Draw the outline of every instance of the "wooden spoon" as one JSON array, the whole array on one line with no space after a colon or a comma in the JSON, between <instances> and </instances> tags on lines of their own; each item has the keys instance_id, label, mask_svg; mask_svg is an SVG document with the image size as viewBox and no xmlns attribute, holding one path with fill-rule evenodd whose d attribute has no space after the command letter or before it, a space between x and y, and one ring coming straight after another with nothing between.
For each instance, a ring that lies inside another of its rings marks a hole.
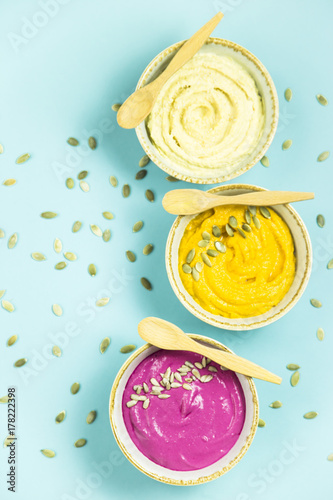
<instances>
[{"instance_id":1,"label":"wooden spoon","mask_svg":"<svg viewBox=\"0 0 333 500\"><path fill-rule=\"evenodd\" d=\"M172 214L183 215L189 215L196 214L208 209L218 206L234 204L239 205L270 206L305 200L314 199L314 193L283 191L255 191L243 194L235 195L218 195L195 189L180 189L167 192L162 201L163 206L166 211Z\"/></svg>"},{"instance_id":2,"label":"wooden spoon","mask_svg":"<svg viewBox=\"0 0 333 500\"><path fill-rule=\"evenodd\" d=\"M177 326L167 321L158 318L148 317L139 322L138 331L141 338L147 342L159 348L170 350L183 350L198 353L211 359L217 363L238 373L270 382L277 384L281 383L282 379L276 375L257 365L252 362L233 354L221 350L206 346L192 339Z\"/></svg>"},{"instance_id":3,"label":"wooden spoon","mask_svg":"<svg viewBox=\"0 0 333 500\"><path fill-rule=\"evenodd\" d=\"M222 18L223 14L219 12L206 24L182 45L165 70L154 81L134 92L123 104L118 111L117 116L118 124L122 127L127 129L134 128L140 124L149 114L162 87L171 76L196 54L205 42Z\"/></svg>"}]
</instances>

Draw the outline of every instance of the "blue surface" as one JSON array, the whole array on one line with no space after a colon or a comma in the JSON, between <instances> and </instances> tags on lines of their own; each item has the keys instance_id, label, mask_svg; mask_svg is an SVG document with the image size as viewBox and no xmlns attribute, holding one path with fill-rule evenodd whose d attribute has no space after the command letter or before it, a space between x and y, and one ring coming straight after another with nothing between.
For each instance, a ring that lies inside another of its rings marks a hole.
<instances>
[{"instance_id":1,"label":"blue surface","mask_svg":"<svg viewBox=\"0 0 333 500\"><path fill-rule=\"evenodd\" d=\"M18 408L17 437L18 459L16 500L72 499L148 499L279 500L283 498L332 498L332 464L326 456L333 451L332 414L332 357L333 339L331 321L333 271L326 270L327 261L333 257L332 158L317 164L317 154L332 147L332 101L326 108L318 104L314 96L320 92L333 101L332 45L331 28L333 5L329 0L316 2L279 0L175 1L46 1L19 0L1 4L1 82L0 143L4 145L4 154L0 156L0 226L7 234L0 242L0 289L7 289L5 299L11 300L17 309L11 315L0 307L0 396L6 394L8 385L17 386ZM264 168L260 163L237 180L275 189L315 190L316 199L296 206L309 230L314 250L314 267L308 288L294 309L273 325L247 333L224 332L198 321L178 302L169 285L164 266L164 247L173 218L162 210L161 199L170 187L185 187L185 183L169 184L162 172L150 162L146 179L134 181L142 151L133 131L119 130L111 104L122 101L133 89L143 69L158 52L175 41L186 38L220 9L226 15L214 34L237 42L253 52L268 68L279 92L281 114L278 131L268 154L272 166ZM126 343L142 344L136 330L137 323L148 314L170 319L186 330L216 338L237 352L283 376L281 387L257 381L261 410L267 426L259 430L248 453L234 469L217 481L193 488L170 487L147 478L124 459L115 442L108 421L108 398L114 377L126 357L118 351ZM60 272L53 269L60 258L53 250L54 237L62 239L64 250L76 252L79 259ZM89 171L90 193L83 193L77 185L71 192L64 185L65 178L85 169ZM84 145L89 134L99 138L97 150L75 149L76 159L68 157L75 151L65 143L69 136L77 137ZM8 448L0 449L0 499L14 498L6 489ZM75 324L75 336L67 336L62 358L49 356L50 345L61 344L61 334ZM301 379L297 388L291 388L286 363L301 364ZM88 225L95 223L113 232L108 244L93 235ZM120 187L113 189L108 180L113 173L121 185L128 182L133 190L129 198L123 199ZM0 439L6 438L6 405L0 405ZM111 296L109 305L96 311L92 305L98 296ZM99 343L106 336L111 336L112 344L104 356L99 353ZM138 280L145 275L155 285L152 292L145 291ZM7 238L16 231L20 237L14 250L7 249ZM43 220L38 214L49 209L60 213L55 220ZM99 411L96 421L89 427L84 420L91 409ZM15 165L16 157L28 151L32 158L24 165ZM51 304L60 303L65 313L60 319L52 314ZM139 234L132 234L132 224L141 218L146 224ZM44 252L48 260L38 263L29 256L33 251ZM320 230L315 221L317 213L326 214L326 227ZM150 204L143 195L148 187L156 193L156 203ZM136 252L138 259L133 265L123 255L128 248ZM141 255L144 244L153 243L156 250L148 257ZM95 278L88 276L87 265L94 261L99 271ZM48 460L39 451L43 448L55 449L56 457ZM53 419L64 408L67 412L66 420L58 426ZM81 231L75 235L70 230L75 219L84 222ZM88 440L86 447L77 450L72 444L81 436ZM81 391L73 397L69 389L74 380L81 383ZM289 104L283 99L283 92L289 86L295 95ZM316 329L321 325L327 334L323 343L316 339ZM25 368L13 368L13 363L21 357L29 358ZM301 415L313 409L319 414L315 420L307 421ZM40 15L42 3L54 6L52 14ZM315 310L308 301L313 297L320 299L324 307ZM7 338L16 333L20 340L12 347L6 347ZM3 187L1 183L12 176L18 180L14 187ZM286 152L281 149L282 141L291 138L294 146ZM100 213L105 210L113 211L115 219L107 222ZM276 411L267 406L278 398L284 405ZM40 24L38 29L27 31L27 20ZM107 460L103 475L95 468Z\"/></svg>"}]
</instances>

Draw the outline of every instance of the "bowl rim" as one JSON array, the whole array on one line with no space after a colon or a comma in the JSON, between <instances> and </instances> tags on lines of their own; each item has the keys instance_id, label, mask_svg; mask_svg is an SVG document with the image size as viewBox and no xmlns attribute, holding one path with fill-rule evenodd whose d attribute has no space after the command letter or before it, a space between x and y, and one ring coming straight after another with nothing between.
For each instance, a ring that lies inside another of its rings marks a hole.
<instances>
[{"instance_id":1,"label":"bowl rim","mask_svg":"<svg viewBox=\"0 0 333 500\"><path fill-rule=\"evenodd\" d=\"M115 397L121 380L124 374L133 361L142 353L151 347L155 347L150 344L144 344L133 353L123 364L119 370L115 378L111 389L109 401L109 418L112 431L115 439L119 447L128 460L140 471L151 478L170 485L187 486L201 484L211 481L223 475L234 467L243 457L252 443L258 427L259 417L259 400L255 384L252 377L241 375L249 385L249 389L252 395L253 409L253 414L251 428L246 438L244 445L236 456L224 467L220 470L213 473L207 476L203 476L195 480L178 480L155 474L146 469L132 457L123 443L120 436L114 419L115 407ZM192 339L206 342L214 346L227 352L233 353L234 352L217 340L202 335L190 333L189 335ZM237 377L239 375L235 372ZM170 470L165 468L166 471Z\"/></svg>"},{"instance_id":2,"label":"bowl rim","mask_svg":"<svg viewBox=\"0 0 333 500\"><path fill-rule=\"evenodd\" d=\"M170 229L166 245L165 258L167 274L170 284L176 296L183 306L196 317L209 324L225 330L246 331L263 327L275 322L282 317L294 307L303 294L310 278L312 265L312 250L310 237L304 222L294 208L289 204L284 204L299 226L306 246L306 254L305 271L297 291L289 302L285 307L268 318L248 324L245 323L236 325L229 322L231 318L215 315L212 319L207 311L203 312L189 303L183 291L178 287L173 270L171 250L176 231L180 223L184 216L177 216ZM254 191L267 191L268 189L255 185L238 183L214 187L205 192L214 193L243 189Z\"/></svg>"},{"instance_id":3,"label":"bowl rim","mask_svg":"<svg viewBox=\"0 0 333 500\"><path fill-rule=\"evenodd\" d=\"M264 144L253 160L240 169L228 174L209 179L192 177L189 175L182 174L166 165L155 155L150 146L151 142L147 142L141 130L142 123L135 128L137 137L143 149L150 159L160 168L165 172L177 179L196 184L215 184L225 182L241 175L251 169L265 154L272 142L277 129L279 114L279 105L277 91L272 78L266 68L256 56L244 47L234 42L222 38L214 37L210 37L204 44L215 44L225 46L239 52L253 63L254 63L265 79L271 95L273 115L271 128ZM140 77L137 84L136 89L137 90L146 85L147 80L156 66L166 58L170 54L181 47L187 40L182 40L171 45L160 52L146 67Z\"/></svg>"}]
</instances>

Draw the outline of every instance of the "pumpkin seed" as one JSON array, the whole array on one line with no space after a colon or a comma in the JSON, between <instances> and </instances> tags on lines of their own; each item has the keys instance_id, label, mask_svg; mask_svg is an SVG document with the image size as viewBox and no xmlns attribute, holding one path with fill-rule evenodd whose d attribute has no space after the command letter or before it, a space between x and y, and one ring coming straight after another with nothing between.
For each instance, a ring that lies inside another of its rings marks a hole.
<instances>
[{"instance_id":1,"label":"pumpkin seed","mask_svg":"<svg viewBox=\"0 0 333 500\"><path fill-rule=\"evenodd\" d=\"M16 164L20 164L24 163L30 158L30 154L28 153L26 153L22 155L17 158L15 162Z\"/></svg>"},{"instance_id":2,"label":"pumpkin seed","mask_svg":"<svg viewBox=\"0 0 333 500\"><path fill-rule=\"evenodd\" d=\"M122 189L122 193L124 198L127 198L130 194L130 186L127 184L125 184Z\"/></svg>"},{"instance_id":3,"label":"pumpkin seed","mask_svg":"<svg viewBox=\"0 0 333 500\"><path fill-rule=\"evenodd\" d=\"M268 168L270 164L269 159L267 156L263 156L260 161L263 166L267 168Z\"/></svg>"},{"instance_id":4,"label":"pumpkin seed","mask_svg":"<svg viewBox=\"0 0 333 500\"><path fill-rule=\"evenodd\" d=\"M234 236L234 232L230 225L227 223L225 227L227 234L232 237Z\"/></svg>"},{"instance_id":5,"label":"pumpkin seed","mask_svg":"<svg viewBox=\"0 0 333 500\"><path fill-rule=\"evenodd\" d=\"M154 245L152 244L147 244L143 249L143 254L147 256L148 254L149 256L150 252L151 254L154 248Z\"/></svg>"},{"instance_id":6,"label":"pumpkin seed","mask_svg":"<svg viewBox=\"0 0 333 500\"><path fill-rule=\"evenodd\" d=\"M7 394L6 396L0 397L0 403L4 403L2 404L8 403L9 398Z\"/></svg>"},{"instance_id":7,"label":"pumpkin seed","mask_svg":"<svg viewBox=\"0 0 333 500\"><path fill-rule=\"evenodd\" d=\"M57 424L62 423L66 416L66 411L64 410L62 411L55 417L55 421Z\"/></svg>"},{"instance_id":8,"label":"pumpkin seed","mask_svg":"<svg viewBox=\"0 0 333 500\"><path fill-rule=\"evenodd\" d=\"M135 406L136 405L138 401L132 400L128 402L127 401L126 406L130 408L131 407Z\"/></svg>"},{"instance_id":9,"label":"pumpkin seed","mask_svg":"<svg viewBox=\"0 0 333 500\"><path fill-rule=\"evenodd\" d=\"M247 208L244 215L246 223L250 225L251 223L251 214L249 210Z\"/></svg>"},{"instance_id":10,"label":"pumpkin seed","mask_svg":"<svg viewBox=\"0 0 333 500\"><path fill-rule=\"evenodd\" d=\"M14 185L17 181L15 179L11 178L6 180L3 183L4 186L10 186Z\"/></svg>"},{"instance_id":11,"label":"pumpkin seed","mask_svg":"<svg viewBox=\"0 0 333 500\"><path fill-rule=\"evenodd\" d=\"M152 290L152 285L148 279L143 277L140 280L142 285L144 285L142 286L148 290Z\"/></svg>"},{"instance_id":12,"label":"pumpkin seed","mask_svg":"<svg viewBox=\"0 0 333 500\"><path fill-rule=\"evenodd\" d=\"M242 229L247 232L251 232L251 228L249 224L245 223L242 224Z\"/></svg>"},{"instance_id":13,"label":"pumpkin seed","mask_svg":"<svg viewBox=\"0 0 333 500\"><path fill-rule=\"evenodd\" d=\"M5 236L5 232L1 229L0 230L0 238L3 238Z\"/></svg>"},{"instance_id":14,"label":"pumpkin seed","mask_svg":"<svg viewBox=\"0 0 333 500\"><path fill-rule=\"evenodd\" d=\"M325 219L323 215L322 214L318 214L316 219L317 225L321 228L323 228L325 225Z\"/></svg>"},{"instance_id":15,"label":"pumpkin seed","mask_svg":"<svg viewBox=\"0 0 333 500\"><path fill-rule=\"evenodd\" d=\"M52 458L55 457L55 452L53 450L47 449L43 449L41 450L40 450L43 455L48 458Z\"/></svg>"},{"instance_id":16,"label":"pumpkin seed","mask_svg":"<svg viewBox=\"0 0 333 500\"><path fill-rule=\"evenodd\" d=\"M333 453L329 455L328 454L327 460L329 461L333 461Z\"/></svg>"},{"instance_id":17,"label":"pumpkin seed","mask_svg":"<svg viewBox=\"0 0 333 500\"><path fill-rule=\"evenodd\" d=\"M287 139L289 140L284 141L282 145L282 149L285 150L289 149L290 148L292 144L292 140L291 139Z\"/></svg>"},{"instance_id":18,"label":"pumpkin seed","mask_svg":"<svg viewBox=\"0 0 333 500\"><path fill-rule=\"evenodd\" d=\"M290 381L291 386L294 387L298 384L300 377L300 373L299 371L295 371L291 376Z\"/></svg>"},{"instance_id":19,"label":"pumpkin seed","mask_svg":"<svg viewBox=\"0 0 333 500\"><path fill-rule=\"evenodd\" d=\"M106 229L103 233L103 236L102 237L104 242L108 242L109 241L111 237L111 233L110 229Z\"/></svg>"},{"instance_id":20,"label":"pumpkin seed","mask_svg":"<svg viewBox=\"0 0 333 500\"><path fill-rule=\"evenodd\" d=\"M312 419L316 417L317 417L318 413L314 411L311 411L306 413L302 416L306 419Z\"/></svg>"},{"instance_id":21,"label":"pumpkin seed","mask_svg":"<svg viewBox=\"0 0 333 500\"><path fill-rule=\"evenodd\" d=\"M2 154L4 150L2 143L1 145L0 143L0 154Z\"/></svg>"},{"instance_id":22,"label":"pumpkin seed","mask_svg":"<svg viewBox=\"0 0 333 500\"><path fill-rule=\"evenodd\" d=\"M110 176L109 181L110 179L110 183L113 187L117 187L118 183L118 181L116 177L114 176Z\"/></svg>"},{"instance_id":23,"label":"pumpkin seed","mask_svg":"<svg viewBox=\"0 0 333 500\"><path fill-rule=\"evenodd\" d=\"M100 351L103 355L108 348L111 342L111 339L109 337L105 337L102 341L100 345Z\"/></svg>"},{"instance_id":24,"label":"pumpkin seed","mask_svg":"<svg viewBox=\"0 0 333 500\"><path fill-rule=\"evenodd\" d=\"M283 407L282 406L282 405L281 401L277 401L279 400L275 401L269 405L270 407L275 409Z\"/></svg>"},{"instance_id":25,"label":"pumpkin seed","mask_svg":"<svg viewBox=\"0 0 333 500\"><path fill-rule=\"evenodd\" d=\"M112 220L114 217L114 216L111 212L107 211L104 211L102 214L104 218L108 220Z\"/></svg>"},{"instance_id":26,"label":"pumpkin seed","mask_svg":"<svg viewBox=\"0 0 333 500\"><path fill-rule=\"evenodd\" d=\"M3 297L6 291L7 290L0 290L0 299Z\"/></svg>"},{"instance_id":27,"label":"pumpkin seed","mask_svg":"<svg viewBox=\"0 0 333 500\"><path fill-rule=\"evenodd\" d=\"M216 249L217 250L222 253L225 253L226 251L226 247L222 242L218 241L217 240L214 244Z\"/></svg>"},{"instance_id":28,"label":"pumpkin seed","mask_svg":"<svg viewBox=\"0 0 333 500\"><path fill-rule=\"evenodd\" d=\"M53 304L52 306L52 310L55 315L59 317L62 316L63 312L62 307L58 304Z\"/></svg>"},{"instance_id":29,"label":"pumpkin seed","mask_svg":"<svg viewBox=\"0 0 333 500\"><path fill-rule=\"evenodd\" d=\"M13 312L15 309L14 305L10 302L6 300L2 300L2 305L3 309L7 310L9 312Z\"/></svg>"},{"instance_id":30,"label":"pumpkin seed","mask_svg":"<svg viewBox=\"0 0 333 500\"><path fill-rule=\"evenodd\" d=\"M266 426L266 424L264 420L259 418L258 424L259 425L257 426L261 428Z\"/></svg>"},{"instance_id":31,"label":"pumpkin seed","mask_svg":"<svg viewBox=\"0 0 333 500\"><path fill-rule=\"evenodd\" d=\"M214 225L213 224L212 231L213 235L216 237L220 237L222 233L221 229L218 226Z\"/></svg>"},{"instance_id":32,"label":"pumpkin seed","mask_svg":"<svg viewBox=\"0 0 333 500\"><path fill-rule=\"evenodd\" d=\"M317 329L317 337L319 341L323 341L324 339L325 334L323 328L321 328L321 327Z\"/></svg>"},{"instance_id":33,"label":"pumpkin seed","mask_svg":"<svg viewBox=\"0 0 333 500\"><path fill-rule=\"evenodd\" d=\"M121 353L125 353L126 354L131 352L135 350L136 349L136 345L132 344L127 345L123 346L120 350Z\"/></svg>"},{"instance_id":34,"label":"pumpkin seed","mask_svg":"<svg viewBox=\"0 0 333 500\"><path fill-rule=\"evenodd\" d=\"M328 100L321 94L317 94L316 96L317 100L320 104L324 106L328 105Z\"/></svg>"},{"instance_id":35,"label":"pumpkin seed","mask_svg":"<svg viewBox=\"0 0 333 500\"><path fill-rule=\"evenodd\" d=\"M192 269L191 266L186 263L185 262L182 266L182 268L183 272L187 274L191 274L192 273Z\"/></svg>"},{"instance_id":36,"label":"pumpkin seed","mask_svg":"<svg viewBox=\"0 0 333 500\"><path fill-rule=\"evenodd\" d=\"M118 103L116 103L112 105L111 108L113 111L117 112L120 108L122 104Z\"/></svg>"},{"instance_id":37,"label":"pumpkin seed","mask_svg":"<svg viewBox=\"0 0 333 500\"><path fill-rule=\"evenodd\" d=\"M97 300L96 302L96 306L99 307L103 307L105 306L109 303L110 299L109 297L104 297L102 298Z\"/></svg>"},{"instance_id":38,"label":"pumpkin seed","mask_svg":"<svg viewBox=\"0 0 333 500\"><path fill-rule=\"evenodd\" d=\"M259 219L258 219L256 215L254 217L253 215L253 220L254 224L257 229L260 229L261 225L261 223Z\"/></svg>"},{"instance_id":39,"label":"pumpkin seed","mask_svg":"<svg viewBox=\"0 0 333 500\"><path fill-rule=\"evenodd\" d=\"M15 233L9 238L8 243L8 247L9 249L13 249L16 246L18 238L17 235L17 233Z\"/></svg>"},{"instance_id":40,"label":"pumpkin seed","mask_svg":"<svg viewBox=\"0 0 333 500\"><path fill-rule=\"evenodd\" d=\"M284 93L284 98L285 96L286 101L290 102L292 98L292 90L289 88L287 88Z\"/></svg>"},{"instance_id":41,"label":"pumpkin seed","mask_svg":"<svg viewBox=\"0 0 333 500\"><path fill-rule=\"evenodd\" d=\"M97 273L96 267L92 262L90 265L89 263L88 270L89 274L94 277Z\"/></svg>"},{"instance_id":42,"label":"pumpkin seed","mask_svg":"<svg viewBox=\"0 0 333 500\"><path fill-rule=\"evenodd\" d=\"M67 266L66 262L62 261L60 262L55 265L55 269L58 270L63 270Z\"/></svg>"},{"instance_id":43,"label":"pumpkin seed","mask_svg":"<svg viewBox=\"0 0 333 500\"><path fill-rule=\"evenodd\" d=\"M212 267L212 264L208 257L205 253L201 253L201 257L203 261L208 267Z\"/></svg>"},{"instance_id":44,"label":"pumpkin seed","mask_svg":"<svg viewBox=\"0 0 333 500\"><path fill-rule=\"evenodd\" d=\"M14 363L14 366L19 368L20 367L24 366L27 362L27 359L26 358L22 358L18 360Z\"/></svg>"},{"instance_id":45,"label":"pumpkin seed","mask_svg":"<svg viewBox=\"0 0 333 500\"><path fill-rule=\"evenodd\" d=\"M136 181L137 180L141 180L146 177L147 173L147 170L143 169L139 171L138 171L135 176Z\"/></svg>"},{"instance_id":46,"label":"pumpkin seed","mask_svg":"<svg viewBox=\"0 0 333 500\"><path fill-rule=\"evenodd\" d=\"M97 146L97 142L95 138L91 136L88 139L88 143L89 147L93 150L95 150Z\"/></svg>"},{"instance_id":47,"label":"pumpkin seed","mask_svg":"<svg viewBox=\"0 0 333 500\"><path fill-rule=\"evenodd\" d=\"M170 182L177 182L180 180L170 175L165 178L165 179Z\"/></svg>"},{"instance_id":48,"label":"pumpkin seed","mask_svg":"<svg viewBox=\"0 0 333 500\"><path fill-rule=\"evenodd\" d=\"M266 207L261 206L260 208L259 206L259 210L261 214L261 215L267 219L270 219L271 217L271 215L269 211Z\"/></svg>"},{"instance_id":49,"label":"pumpkin seed","mask_svg":"<svg viewBox=\"0 0 333 500\"><path fill-rule=\"evenodd\" d=\"M241 236L245 239L246 239L246 236L243 230L239 228L237 228L237 230Z\"/></svg>"},{"instance_id":50,"label":"pumpkin seed","mask_svg":"<svg viewBox=\"0 0 333 500\"><path fill-rule=\"evenodd\" d=\"M329 151L325 151L323 152L317 157L317 161L319 162L323 162L324 161L329 157L330 153Z\"/></svg>"},{"instance_id":51,"label":"pumpkin seed","mask_svg":"<svg viewBox=\"0 0 333 500\"><path fill-rule=\"evenodd\" d=\"M10 435L6 437L3 444L4 447L10 446L15 440L15 436L11 435Z\"/></svg>"},{"instance_id":52,"label":"pumpkin seed","mask_svg":"<svg viewBox=\"0 0 333 500\"><path fill-rule=\"evenodd\" d=\"M143 226L143 221L139 221L134 224L132 229L133 233L135 233L141 230Z\"/></svg>"},{"instance_id":53,"label":"pumpkin seed","mask_svg":"<svg viewBox=\"0 0 333 500\"><path fill-rule=\"evenodd\" d=\"M195 265L195 269L200 273L201 272L203 268L203 264L201 262L197 262Z\"/></svg>"},{"instance_id":54,"label":"pumpkin seed","mask_svg":"<svg viewBox=\"0 0 333 500\"><path fill-rule=\"evenodd\" d=\"M9 346L9 347L13 345L14 345L17 340L18 336L17 338L17 335L14 335L10 337L7 341L7 346Z\"/></svg>"},{"instance_id":55,"label":"pumpkin seed","mask_svg":"<svg viewBox=\"0 0 333 500\"><path fill-rule=\"evenodd\" d=\"M71 178L67 178L66 181L66 186L68 189L72 189L74 187L74 183L75 184L73 179Z\"/></svg>"},{"instance_id":56,"label":"pumpkin seed","mask_svg":"<svg viewBox=\"0 0 333 500\"><path fill-rule=\"evenodd\" d=\"M56 238L54 242L54 249L56 253L60 253L62 250L62 243L60 239Z\"/></svg>"},{"instance_id":57,"label":"pumpkin seed","mask_svg":"<svg viewBox=\"0 0 333 500\"><path fill-rule=\"evenodd\" d=\"M201 248L204 248L208 246L209 245L209 241L205 240L201 240L198 242L198 246Z\"/></svg>"},{"instance_id":58,"label":"pumpkin seed","mask_svg":"<svg viewBox=\"0 0 333 500\"><path fill-rule=\"evenodd\" d=\"M79 231L82 225L83 224L79 221L77 221L73 224L72 231L74 233L75 233Z\"/></svg>"},{"instance_id":59,"label":"pumpkin seed","mask_svg":"<svg viewBox=\"0 0 333 500\"><path fill-rule=\"evenodd\" d=\"M70 390L73 395L77 394L80 389L80 383L76 382L74 383L73 383L70 389Z\"/></svg>"},{"instance_id":60,"label":"pumpkin seed","mask_svg":"<svg viewBox=\"0 0 333 500\"><path fill-rule=\"evenodd\" d=\"M61 349L57 346L53 346L52 350L52 354L57 357L61 357L62 353Z\"/></svg>"},{"instance_id":61,"label":"pumpkin seed","mask_svg":"<svg viewBox=\"0 0 333 500\"><path fill-rule=\"evenodd\" d=\"M149 163L150 159L148 155L144 155L139 161L139 167L142 168L144 167Z\"/></svg>"},{"instance_id":62,"label":"pumpkin seed","mask_svg":"<svg viewBox=\"0 0 333 500\"><path fill-rule=\"evenodd\" d=\"M197 282L199 280L200 276L198 271L197 268L193 268L192 272L192 276L194 280L195 281Z\"/></svg>"},{"instance_id":63,"label":"pumpkin seed","mask_svg":"<svg viewBox=\"0 0 333 500\"><path fill-rule=\"evenodd\" d=\"M145 192L145 195L148 201L153 202L154 202L155 198L154 193L149 189L148 188Z\"/></svg>"},{"instance_id":64,"label":"pumpkin seed","mask_svg":"<svg viewBox=\"0 0 333 500\"><path fill-rule=\"evenodd\" d=\"M234 229L238 226L238 222L236 218L237 217L231 216L229 218L228 224L229 222L229 226L233 228Z\"/></svg>"},{"instance_id":65,"label":"pumpkin seed","mask_svg":"<svg viewBox=\"0 0 333 500\"><path fill-rule=\"evenodd\" d=\"M79 141L76 138L70 137L67 139L67 143L72 146L77 146L79 145Z\"/></svg>"},{"instance_id":66,"label":"pumpkin seed","mask_svg":"<svg viewBox=\"0 0 333 500\"><path fill-rule=\"evenodd\" d=\"M319 300L315 299L311 299L310 302L312 306L316 308L320 308L322 307L322 303Z\"/></svg>"},{"instance_id":67,"label":"pumpkin seed","mask_svg":"<svg viewBox=\"0 0 333 500\"><path fill-rule=\"evenodd\" d=\"M86 178L88 174L88 171L84 170L80 172L79 173L77 176L78 180L82 180Z\"/></svg>"},{"instance_id":68,"label":"pumpkin seed","mask_svg":"<svg viewBox=\"0 0 333 500\"><path fill-rule=\"evenodd\" d=\"M74 445L76 448L80 448L86 445L87 441L86 439L82 438L80 439L78 439L74 444Z\"/></svg>"},{"instance_id":69,"label":"pumpkin seed","mask_svg":"<svg viewBox=\"0 0 333 500\"><path fill-rule=\"evenodd\" d=\"M97 416L97 411L90 411L86 418L86 422L87 424L91 424L96 420Z\"/></svg>"},{"instance_id":70,"label":"pumpkin seed","mask_svg":"<svg viewBox=\"0 0 333 500\"><path fill-rule=\"evenodd\" d=\"M186 259L186 263L189 264L191 263L195 255L195 249L191 249L187 255Z\"/></svg>"},{"instance_id":71,"label":"pumpkin seed","mask_svg":"<svg viewBox=\"0 0 333 500\"><path fill-rule=\"evenodd\" d=\"M333 269L333 259L332 259L328 262L327 267L328 271L329 270Z\"/></svg>"},{"instance_id":72,"label":"pumpkin seed","mask_svg":"<svg viewBox=\"0 0 333 500\"><path fill-rule=\"evenodd\" d=\"M293 363L289 364L285 367L289 370L292 371L299 370L300 368L300 366L296 364L291 364Z\"/></svg>"},{"instance_id":73,"label":"pumpkin seed","mask_svg":"<svg viewBox=\"0 0 333 500\"><path fill-rule=\"evenodd\" d=\"M218 253L218 251L212 249L208 249L207 251L207 255L213 257L217 257Z\"/></svg>"},{"instance_id":74,"label":"pumpkin seed","mask_svg":"<svg viewBox=\"0 0 333 500\"><path fill-rule=\"evenodd\" d=\"M92 232L92 233L99 237L101 237L103 233L102 232L101 228L98 226L94 224L93 224L89 226L91 227L90 228Z\"/></svg>"},{"instance_id":75,"label":"pumpkin seed","mask_svg":"<svg viewBox=\"0 0 333 500\"><path fill-rule=\"evenodd\" d=\"M72 252L65 252L64 255L65 258L70 261L74 261L77 260L77 255Z\"/></svg>"},{"instance_id":76,"label":"pumpkin seed","mask_svg":"<svg viewBox=\"0 0 333 500\"><path fill-rule=\"evenodd\" d=\"M126 255L127 259L131 262L135 262L136 261L136 257L134 253L132 251L128 250L127 252L126 250Z\"/></svg>"},{"instance_id":77,"label":"pumpkin seed","mask_svg":"<svg viewBox=\"0 0 333 500\"><path fill-rule=\"evenodd\" d=\"M86 181L82 180L81 180L79 184L82 191L85 192L89 192L90 188L89 184Z\"/></svg>"},{"instance_id":78,"label":"pumpkin seed","mask_svg":"<svg viewBox=\"0 0 333 500\"><path fill-rule=\"evenodd\" d=\"M41 213L41 217L46 219L50 219L55 218L58 214L54 212L48 211Z\"/></svg>"},{"instance_id":79,"label":"pumpkin seed","mask_svg":"<svg viewBox=\"0 0 333 500\"><path fill-rule=\"evenodd\" d=\"M32 258L36 261L44 261L46 260L46 256L45 258L44 254L37 252L33 252L31 255Z\"/></svg>"},{"instance_id":80,"label":"pumpkin seed","mask_svg":"<svg viewBox=\"0 0 333 500\"><path fill-rule=\"evenodd\" d=\"M185 383L181 386L186 390L191 390L191 386L187 383Z\"/></svg>"},{"instance_id":81,"label":"pumpkin seed","mask_svg":"<svg viewBox=\"0 0 333 500\"><path fill-rule=\"evenodd\" d=\"M210 241L210 237L211 237L209 233L207 231L203 231L202 236L203 239L208 241L208 242Z\"/></svg>"},{"instance_id":82,"label":"pumpkin seed","mask_svg":"<svg viewBox=\"0 0 333 500\"><path fill-rule=\"evenodd\" d=\"M256 214L257 212L257 207L255 206L249 206L248 209L250 212L253 218Z\"/></svg>"}]
</instances>

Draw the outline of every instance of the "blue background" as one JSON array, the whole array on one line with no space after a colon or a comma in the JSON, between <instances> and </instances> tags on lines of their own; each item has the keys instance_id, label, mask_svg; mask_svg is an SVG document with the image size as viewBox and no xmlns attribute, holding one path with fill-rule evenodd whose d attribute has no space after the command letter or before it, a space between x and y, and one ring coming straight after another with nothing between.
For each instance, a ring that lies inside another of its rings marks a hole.
<instances>
[{"instance_id":1,"label":"blue background","mask_svg":"<svg viewBox=\"0 0 333 500\"><path fill-rule=\"evenodd\" d=\"M320 164L316 160L319 153L332 147L332 103L325 107L319 105L314 95L321 93L333 100L332 45L331 26L333 10L332 1L246 0L116 1L1 1L0 23L1 43L1 81L0 142L5 147L0 159L0 226L7 234L0 242L0 289L7 289L5 299L12 301L17 309L11 314L0 307L0 397L6 394L8 386L17 386L18 409L17 432L17 500L72 499L162 499L277 500L281 498L332 498L332 464L326 457L333 452L332 417L332 357L333 339L331 323L333 271L326 270L327 261L333 257L332 157ZM226 15L213 34L237 42L253 52L269 70L277 87L280 103L280 119L278 131L268 153L272 165L265 169L260 163L237 180L273 189L314 190L316 199L296 206L310 232L314 253L314 267L308 288L294 309L273 325L247 333L235 333L218 330L197 320L178 302L169 285L164 266L165 241L174 217L165 213L160 203L167 189L187 186L183 183L171 184L165 180L166 174L150 162L146 179L134 181L142 151L134 132L119 129L111 105L130 95L141 73L152 58L165 47L192 34L219 9ZM177 488L155 482L136 470L121 454L110 430L107 404L113 379L127 356L118 351L126 343L142 344L135 327L147 315L161 316L176 323L186 331L200 333L218 339L237 352L283 376L281 387L257 381L261 415L267 427L259 429L249 452L233 470L216 481L198 487ZM53 267L62 258L52 250L55 236L62 240L65 251L75 252L79 259L60 272ZM89 171L90 192L65 187L64 180L85 169ZM13 498L6 489L8 448L0 448L0 498ZM298 387L291 388L286 363L301 364L301 378ZM95 223L113 232L109 244L94 236L88 226ZM6 405L0 405L0 439L6 438ZM49 356L50 346L66 341L61 359ZM104 336L111 336L111 346L103 356L98 347ZM86 150L87 136L96 135L99 145L95 151ZM97 298L110 295L110 304L98 310L93 306ZM139 284L141 275L150 279L155 287L150 293ZM18 244L12 251L6 247L9 235L18 232ZM38 214L51 209L59 214L55 220L43 220ZM15 158L28 151L32 158L24 165L15 165ZM51 312L51 304L60 303L65 313L59 319ZM127 248L137 253L137 262L131 265L124 256ZM82 146L73 149L65 143L69 136L78 137ZM141 218L145 224L141 233L132 234L132 224ZM133 191L127 200L121 196L121 185L129 183ZM153 243L156 250L148 257L141 255L144 244ZM156 203L148 203L143 194L148 187L155 192ZM48 260L40 263L31 259L31 252L43 252ZM57 426L54 418L63 408L68 412L65 421ZM90 427L84 419L93 408L99 415ZM55 449L56 457L48 460L39 451L43 448ZM75 219L84 222L81 231L75 235L70 230ZM316 224L317 213L326 215L326 226L321 230ZM295 95L289 104L283 99L283 92L289 86ZM81 391L73 397L69 388L74 381L81 382ZM89 263L94 262L99 272L93 279L86 270ZM29 358L25 368L14 368L13 363L21 357ZM305 421L303 414L313 409L319 413L315 420ZM316 330L321 325L327 334L323 342L317 341ZM268 405L278 398L284 403L282 409L272 410ZM14 346L6 347L6 340L15 333L20 338ZM321 309L312 308L309 301L314 297L324 302ZM89 443L78 450L72 444L83 436ZM12 177L18 180L14 187L4 187L1 182ZM100 213L109 209L116 217L107 222ZM109 175L117 175L119 188L111 188ZM292 149L281 150L283 140L293 139ZM104 461L104 478L96 469ZM76 336L63 333L72 328Z\"/></svg>"}]
</instances>

